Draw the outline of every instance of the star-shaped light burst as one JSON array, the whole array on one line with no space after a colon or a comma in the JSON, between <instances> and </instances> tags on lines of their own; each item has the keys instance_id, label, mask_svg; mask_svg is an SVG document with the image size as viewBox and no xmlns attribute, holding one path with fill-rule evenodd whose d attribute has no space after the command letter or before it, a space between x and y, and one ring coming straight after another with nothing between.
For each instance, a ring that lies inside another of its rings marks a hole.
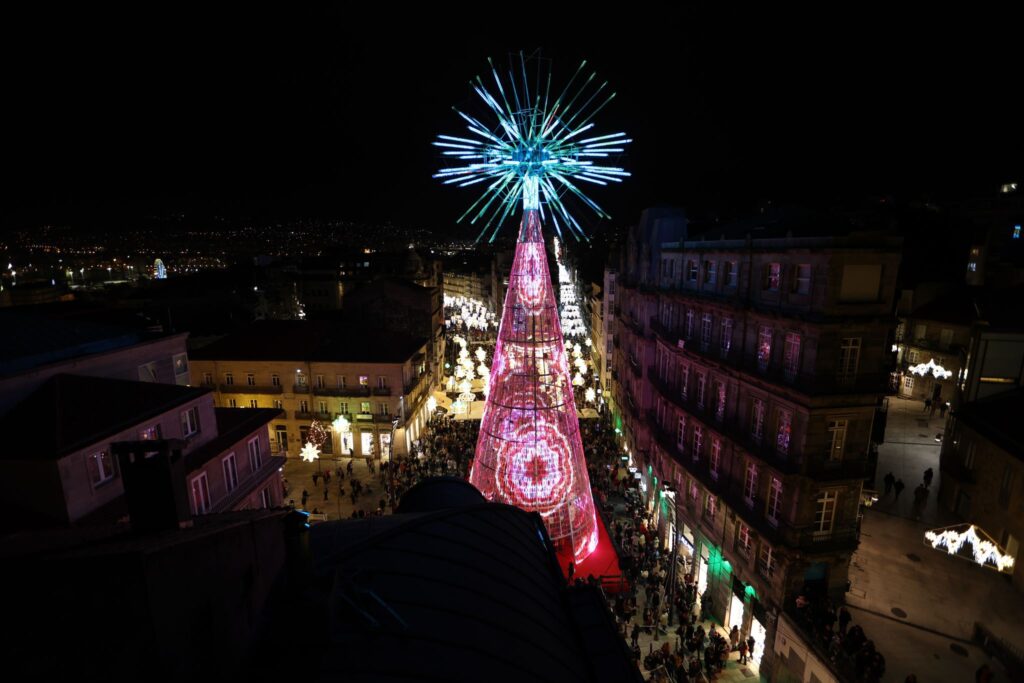
<instances>
[{"instance_id":1,"label":"star-shaped light burst","mask_svg":"<svg viewBox=\"0 0 1024 683\"><path fill-rule=\"evenodd\" d=\"M320 450L317 446L310 442L307 442L304 447L300 452L300 455L303 461L312 462L320 457Z\"/></svg>"},{"instance_id":2,"label":"star-shaped light burst","mask_svg":"<svg viewBox=\"0 0 1024 683\"><path fill-rule=\"evenodd\" d=\"M587 240L583 230L562 201L570 194L605 219L611 217L582 191L576 182L606 185L631 175L622 168L605 164L608 158L621 153L630 141L623 132L594 136L582 135L594 127L593 117L616 96L606 91L607 82L598 84L595 72L586 77L584 60L561 93L553 96L550 63L534 56L528 59L521 53L509 61L511 66L504 81L490 59L495 97L479 76L469 84L484 103L490 125L457 109L472 137L439 136L433 144L444 149L443 157L464 164L443 169L434 175L445 184L463 187L480 183L488 183L478 199L458 220L469 218L471 224L483 223L478 241L494 226L488 241L493 241L504 220L513 213L521 198L524 210L539 209L543 220L546 205L559 236L562 232L561 220L570 234Z\"/></svg>"}]
</instances>

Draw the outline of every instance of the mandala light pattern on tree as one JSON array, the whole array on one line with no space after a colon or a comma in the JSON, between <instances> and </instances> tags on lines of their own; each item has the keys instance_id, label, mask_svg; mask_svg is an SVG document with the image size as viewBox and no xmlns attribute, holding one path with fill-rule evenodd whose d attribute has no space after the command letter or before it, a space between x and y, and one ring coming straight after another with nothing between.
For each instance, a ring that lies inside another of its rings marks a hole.
<instances>
[{"instance_id":1,"label":"mandala light pattern on tree","mask_svg":"<svg viewBox=\"0 0 1024 683\"><path fill-rule=\"evenodd\" d=\"M540 513L556 546L579 563L598 546L598 527L583 450L568 363L541 227L548 214L560 236L563 224L576 238L587 238L562 199L573 198L605 218L607 214L578 188L577 182L605 185L630 175L620 168L594 163L624 150L625 133L586 137L580 135L594 126L592 118L614 95L604 96L605 83L597 87L593 75L578 83L585 61L560 95L552 93L550 72L531 60L529 72L537 71L535 86L530 84L526 59L520 53L505 81L491 68L497 95L492 95L479 77L471 84L493 126L460 111L472 138L441 136L434 144L444 149L443 156L465 163L435 174L447 185L468 186L485 182L481 196L460 219L483 224L478 240L490 231L491 240L522 200L523 214L487 387L487 398L470 479L486 498Z\"/></svg>"}]
</instances>

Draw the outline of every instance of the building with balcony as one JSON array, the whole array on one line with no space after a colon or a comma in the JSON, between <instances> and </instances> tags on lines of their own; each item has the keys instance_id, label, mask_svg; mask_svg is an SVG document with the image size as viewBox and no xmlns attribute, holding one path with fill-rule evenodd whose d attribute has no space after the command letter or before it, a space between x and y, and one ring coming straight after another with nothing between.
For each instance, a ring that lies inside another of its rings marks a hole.
<instances>
[{"instance_id":1,"label":"building with balcony","mask_svg":"<svg viewBox=\"0 0 1024 683\"><path fill-rule=\"evenodd\" d=\"M262 321L191 353L193 385L211 388L219 407L274 408L284 412L270 424L273 452L296 457L306 441L312 420L328 424L343 415L350 425L350 433L333 434L322 446L324 454L364 457L390 457L392 443L395 455L407 455L427 421L426 403L434 380L428 365L429 341L425 338L407 336L330 321Z\"/></svg>"},{"instance_id":2,"label":"building with balcony","mask_svg":"<svg viewBox=\"0 0 1024 683\"><path fill-rule=\"evenodd\" d=\"M977 400L958 407L949 419L941 453L941 473L938 503L965 521L982 529L1008 554L1016 560L1020 560L1020 542L1024 535L1024 444L1017 421L1024 412L1024 390L1018 388ZM1024 570L1015 566L1009 569L1015 589L1024 590Z\"/></svg>"},{"instance_id":3,"label":"building with balcony","mask_svg":"<svg viewBox=\"0 0 1024 683\"><path fill-rule=\"evenodd\" d=\"M725 626L737 625L760 643L771 642L781 606L798 592L839 597L846 591L848 565L857 540L863 481L869 473L873 426L882 397L894 389L894 292L902 240L879 233L828 232L813 224L795 228L768 220L700 232L691 229L682 211L648 209L628 237L619 274L613 376L626 444L664 548L677 553L679 574L692 573L702 594L712 596L712 612ZM771 672L771 661L761 661L762 672Z\"/></svg>"},{"instance_id":4,"label":"building with balcony","mask_svg":"<svg viewBox=\"0 0 1024 683\"><path fill-rule=\"evenodd\" d=\"M896 332L897 360L900 371L898 394L904 398L949 402L953 401L957 383L961 379L973 325L979 315L971 293L965 290L945 294L916 309L908 315L900 317Z\"/></svg>"}]
</instances>

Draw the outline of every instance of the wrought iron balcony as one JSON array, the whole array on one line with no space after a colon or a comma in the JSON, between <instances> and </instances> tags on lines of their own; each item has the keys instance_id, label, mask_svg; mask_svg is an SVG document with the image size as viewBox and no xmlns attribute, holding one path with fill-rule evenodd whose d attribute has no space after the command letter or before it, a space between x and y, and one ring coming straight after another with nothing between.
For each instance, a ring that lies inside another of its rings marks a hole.
<instances>
[{"instance_id":1,"label":"wrought iron balcony","mask_svg":"<svg viewBox=\"0 0 1024 683\"><path fill-rule=\"evenodd\" d=\"M221 384L217 386L218 391L222 393L239 394L279 394L283 393L283 388L279 385L265 385L233 384Z\"/></svg>"}]
</instances>

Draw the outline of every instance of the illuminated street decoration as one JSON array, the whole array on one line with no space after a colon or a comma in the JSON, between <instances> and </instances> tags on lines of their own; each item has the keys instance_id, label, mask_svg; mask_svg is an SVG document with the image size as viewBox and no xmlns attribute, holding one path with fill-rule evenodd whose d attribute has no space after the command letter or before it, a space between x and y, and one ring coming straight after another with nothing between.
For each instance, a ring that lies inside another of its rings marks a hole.
<instances>
[{"instance_id":1,"label":"illuminated street decoration","mask_svg":"<svg viewBox=\"0 0 1024 683\"><path fill-rule=\"evenodd\" d=\"M934 362L934 359L930 359L928 363L911 366L908 369L911 373L924 376L931 372L937 379L945 379L950 377L952 373Z\"/></svg>"},{"instance_id":2,"label":"illuminated street decoration","mask_svg":"<svg viewBox=\"0 0 1024 683\"><path fill-rule=\"evenodd\" d=\"M524 211L539 210L543 220L545 205L558 234L562 233L562 222L569 233L586 240L583 230L563 201L570 195L603 218L611 217L579 188L584 183L603 185L620 181L630 173L618 167L603 164L606 159L623 152L628 140L623 133L583 136L595 126L592 119L614 96L593 74L586 75L583 61L560 95L552 92L550 66L539 58L527 60L521 52L518 59L513 59L504 81L491 61L493 84L477 76L470 84L483 104L486 115L478 118L456 109L471 137L440 135L433 144L441 148L444 159L463 164L446 168L433 175L447 185L463 187L484 183L482 194L459 219L483 224L478 240L490 231L490 241L494 240L503 222L512 215L522 199ZM536 82L531 86L526 73L536 73Z\"/></svg>"},{"instance_id":3,"label":"illuminated street decoration","mask_svg":"<svg viewBox=\"0 0 1024 683\"><path fill-rule=\"evenodd\" d=\"M436 410L437 406L437 402L435 396L429 396L427 399L426 406L428 414L433 414Z\"/></svg>"},{"instance_id":4,"label":"illuminated street decoration","mask_svg":"<svg viewBox=\"0 0 1024 683\"><path fill-rule=\"evenodd\" d=\"M930 530L925 533L925 539L934 549L944 549L948 554L962 556L961 551L968 543L973 561L980 565L996 569L1002 572L1011 572L1014 566L1015 558L1005 552L987 533L973 525L964 524L942 529Z\"/></svg>"},{"instance_id":5,"label":"illuminated street decoration","mask_svg":"<svg viewBox=\"0 0 1024 683\"><path fill-rule=\"evenodd\" d=\"M573 92L572 83L582 71L582 65L563 93L552 98L548 68L530 69L541 75L540 87L532 88L527 81L526 60L521 56L506 83L491 69L500 97L491 96L478 77L473 87L498 122L492 128L459 111L474 138L439 137L435 144L444 149L443 155L469 163L442 171L434 176L460 187L487 182L482 194L461 219L484 223L477 240L491 230L491 241L522 199L523 214L488 382L483 386L487 398L469 481L489 500L512 504L540 514L557 549L579 562L592 553L599 543L597 520L589 481L560 319L554 296L541 225L547 211L559 235L562 221L573 236L587 238L562 201L570 194L604 218L608 215L578 189L575 180L603 185L629 175L620 168L595 165L594 160L620 153L627 140L622 133L580 139L594 125L590 119L609 100L600 95L605 87L591 88L592 76ZM584 335L573 287L559 291L575 309L566 306L563 311L575 334Z\"/></svg>"},{"instance_id":6,"label":"illuminated street decoration","mask_svg":"<svg viewBox=\"0 0 1024 683\"><path fill-rule=\"evenodd\" d=\"M317 446L308 441L300 452L300 456L303 461L312 462L320 457L320 450Z\"/></svg>"},{"instance_id":7,"label":"illuminated street decoration","mask_svg":"<svg viewBox=\"0 0 1024 683\"><path fill-rule=\"evenodd\" d=\"M313 420L310 425L308 432L308 440L319 448L324 444L329 436L326 429L322 423L317 420Z\"/></svg>"},{"instance_id":8,"label":"illuminated street decoration","mask_svg":"<svg viewBox=\"0 0 1024 683\"><path fill-rule=\"evenodd\" d=\"M594 388L588 387L585 391L585 401L592 403L596 400L596 394Z\"/></svg>"}]
</instances>

